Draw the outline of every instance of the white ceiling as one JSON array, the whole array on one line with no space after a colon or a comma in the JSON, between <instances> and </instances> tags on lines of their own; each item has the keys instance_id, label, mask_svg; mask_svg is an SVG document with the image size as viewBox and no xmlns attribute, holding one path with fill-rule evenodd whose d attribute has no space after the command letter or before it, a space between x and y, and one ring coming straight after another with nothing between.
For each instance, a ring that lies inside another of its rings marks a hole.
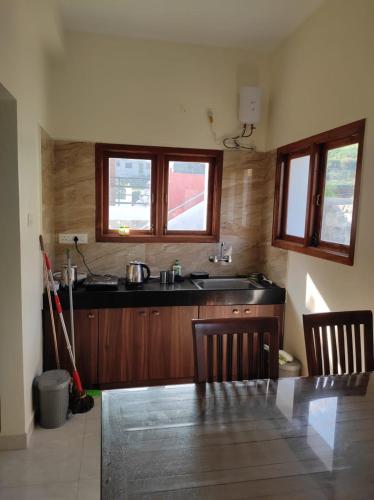
<instances>
[{"instance_id":1,"label":"white ceiling","mask_svg":"<svg viewBox=\"0 0 374 500\"><path fill-rule=\"evenodd\" d=\"M161 40L224 47L236 47L259 50L270 50L291 33L315 10L322 4L324 0L57 0L61 10L64 28L68 30L117 35L136 38Z\"/></svg>"}]
</instances>

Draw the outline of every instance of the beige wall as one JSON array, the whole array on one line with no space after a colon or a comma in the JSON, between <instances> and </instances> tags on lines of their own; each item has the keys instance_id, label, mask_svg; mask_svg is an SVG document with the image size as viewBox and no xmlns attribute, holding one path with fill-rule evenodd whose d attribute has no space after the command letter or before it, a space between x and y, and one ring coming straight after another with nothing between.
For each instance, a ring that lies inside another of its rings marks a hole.
<instances>
[{"instance_id":1,"label":"beige wall","mask_svg":"<svg viewBox=\"0 0 374 500\"><path fill-rule=\"evenodd\" d=\"M374 309L374 236L373 225L374 203L373 191L374 181L374 59L373 55L374 43L374 2L370 0L357 0L353 2L338 0L330 0L318 11L292 36L275 51L271 58L270 78L272 83L267 144L268 148L275 148L301 138L362 118L367 118L366 128L356 250L355 265L351 267L289 252L287 281L288 299L285 336L287 348L305 362L305 354L301 315L306 312L363 308Z\"/></svg>"},{"instance_id":2,"label":"beige wall","mask_svg":"<svg viewBox=\"0 0 374 500\"><path fill-rule=\"evenodd\" d=\"M29 1L23 0L2 0L0 19L0 82L17 100L17 162L1 164L7 182L1 182L1 190L11 185L14 193L10 200L7 191L8 208L0 213L2 230L0 301L1 328L0 341L0 375L1 419L0 446L12 445L9 436L18 436L15 441L20 445L32 421L32 382L35 375L41 372L41 262L38 244L38 235L41 229L40 123L46 126L46 50L58 48L58 29L50 2L42 0Z\"/></svg>"},{"instance_id":3,"label":"beige wall","mask_svg":"<svg viewBox=\"0 0 374 500\"><path fill-rule=\"evenodd\" d=\"M45 130L41 129L41 164L42 186L42 232L45 248L52 262L54 262L55 254L55 216L56 212L55 203L55 175L54 141Z\"/></svg>"},{"instance_id":4,"label":"beige wall","mask_svg":"<svg viewBox=\"0 0 374 500\"><path fill-rule=\"evenodd\" d=\"M118 37L78 33L67 33L65 39L65 53L52 67L52 82L49 103L52 125L52 136L57 139L183 147L206 148L217 148L207 122L207 108L214 110L218 135L229 135L238 131L238 88L242 85L252 85L261 82L263 77L260 57L251 51L233 49L211 48L166 42L134 40ZM254 137L258 149L263 151L267 96L265 92L263 103L263 118Z\"/></svg>"},{"instance_id":5,"label":"beige wall","mask_svg":"<svg viewBox=\"0 0 374 500\"><path fill-rule=\"evenodd\" d=\"M268 153L237 151L225 151L224 156L221 213L221 239L232 252L232 264L222 263L216 264L209 262L208 256L218 254L218 244L187 244L179 243L169 244L155 243L143 244L101 243L95 241L95 167L94 144L86 142L56 141L54 155L55 161L54 194L44 197L47 205L43 204L43 213L55 212L55 233L74 232L88 234L89 244L81 247L93 272L115 274L124 277L125 265L128 261L136 259L146 262L150 266L152 274L157 274L161 270L168 269L177 258L181 261L183 274L204 270L213 275L227 275L244 274L250 271L260 271L268 264L264 261L262 248L266 241L265 228L271 220L274 178L274 155ZM283 250L275 249L272 258L272 271L276 270L279 281L284 283L286 263ZM56 269L66 262L66 245L56 244ZM80 257L74 252L74 259L80 270L84 271ZM47 206L54 202L54 208ZM47 174L46 182L50 181Z\"/></svg>"}]
</instances>

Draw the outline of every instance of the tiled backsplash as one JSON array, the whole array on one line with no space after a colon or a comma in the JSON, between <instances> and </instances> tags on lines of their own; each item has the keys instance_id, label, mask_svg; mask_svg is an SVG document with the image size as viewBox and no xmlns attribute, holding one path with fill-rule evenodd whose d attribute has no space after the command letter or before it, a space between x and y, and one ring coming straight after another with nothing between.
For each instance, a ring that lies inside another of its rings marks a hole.
<instances>
[{"instance_id":1,"label":"tiled backsplash","mask_svg":"<svg viewBox=\"0 0 374 500\"><path fill-rule=\"evenodd\" d=\"M57 243L57 233L88 233L89 244L81 247L93 272L100 273L110 273L123 276L126 263L131 260L137 259L145 262L150 266L152 275L170 267L175 259L181 260L183 274L193 271L206 271L213 275L227 275L244 274L250 271L265 271L282 285L286 269L286 252L270 247L274 180L274 155L270 153L235 151L224 151L223 184L221 210L221 241L225 241L226 247L232 247L232 263L213 264L208 261L208 257L218 252L218 244L188 243L144 243L140 244L120 243L103 243L95 241L95 143L62 141L56 140L54 144L54 188L51 179L51 172L47 169L43 169L43 184L48 185L54 192L53 196L43 188L43 227L46 231L53 227L55 232L55 268L59 268L65 261L66 246ZM74 252L74 260L83 271L83 265L79 256ZM43 147L43 154L50 154L50 149ZM54 221L49 219L50 209L54 214Z\"/></svg>"}]
</instances>

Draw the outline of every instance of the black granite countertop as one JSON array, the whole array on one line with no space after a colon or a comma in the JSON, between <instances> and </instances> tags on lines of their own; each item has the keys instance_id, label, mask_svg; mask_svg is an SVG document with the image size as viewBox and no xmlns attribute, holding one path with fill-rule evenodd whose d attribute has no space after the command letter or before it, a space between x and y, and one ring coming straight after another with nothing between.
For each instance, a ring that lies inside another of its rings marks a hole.
<instances>
[{"instance_id":1,"label":"black granite countertop","mask_svg":"<svg viewBox=\"0 0 374 500\"><path fill-rule=\"evenodd\" d=\"M135 290L127 289L122 279L117 290L87 290L81 285L73 292L74 308L79 309L118 308L135 307L185 306L200 305L269 304L281 304L285 302L285 289L274 285L262 288L255 287L242 290L199 290L189 279L173 285L161 285L158 279L153 279L145 283L143 289ZM63 309L69 309L68 290L62 288L59 292L60 299ZM43 308L48 309L48 301L45 293L43 299Z\"/></svg>"}]
</instances>

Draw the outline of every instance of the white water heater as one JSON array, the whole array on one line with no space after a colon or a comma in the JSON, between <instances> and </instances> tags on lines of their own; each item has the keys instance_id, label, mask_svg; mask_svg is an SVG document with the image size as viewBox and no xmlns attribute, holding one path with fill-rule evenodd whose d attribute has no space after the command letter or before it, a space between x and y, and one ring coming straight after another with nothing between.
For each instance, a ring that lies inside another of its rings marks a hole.
<instances>
[{"instance_id":1,"label":"white water heater","mask_svg":"<svg viewBox=\"0 0 374 500\"><path fill-rule=\"evenodd\" d=\"M260 119L260 114L261 110L260 106L261 102L261 95L262 93L260 87L250 86L240 87L239 94L239 119L241 123L249 125L254 125L258 123Z\"/></svg>"}]
</instances>

